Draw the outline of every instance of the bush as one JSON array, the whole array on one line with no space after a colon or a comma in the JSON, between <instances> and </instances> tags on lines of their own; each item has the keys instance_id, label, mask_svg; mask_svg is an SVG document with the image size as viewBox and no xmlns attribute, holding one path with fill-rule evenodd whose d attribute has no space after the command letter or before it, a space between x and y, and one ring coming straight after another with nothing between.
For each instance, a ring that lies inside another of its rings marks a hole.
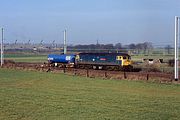
<instances>
[{"instance_id":1,"label":"bush","mask_svg":"<svg viewBox=\"0 0 180 120\"><path fill-rule=\"evenodd\" d=\"M170 59L168 62L168 65L172 67L174 66L174 59Z\"/></svg>"},{"instance_id":2,"label":"bush","mask_svg":"<svg viewBox=\"0 0 180 120\"><path fill-rule=\"evenodd\" d=\"M142 71L149 72L161 72L160 65L158 64L148 64L144 66L146 67L142 69L144 70Z\"/></svg>"}]
</instances>

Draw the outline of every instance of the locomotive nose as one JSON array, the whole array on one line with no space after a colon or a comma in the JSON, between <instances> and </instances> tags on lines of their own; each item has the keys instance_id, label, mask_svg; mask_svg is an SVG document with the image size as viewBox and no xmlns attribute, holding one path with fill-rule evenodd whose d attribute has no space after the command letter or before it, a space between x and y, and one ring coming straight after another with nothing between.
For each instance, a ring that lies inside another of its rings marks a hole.
<instances>
[{"instance_id":1,"label":"locomotive nose","mask_svg":"<svg viewBox=\"0 0 180 120\"><path fill-rule=\"evenodd\" d=\"M127 66L132 64L132 61L130 60L126 60L125 62L125 66L126 64Z\"/></svg>"}]
</instances>

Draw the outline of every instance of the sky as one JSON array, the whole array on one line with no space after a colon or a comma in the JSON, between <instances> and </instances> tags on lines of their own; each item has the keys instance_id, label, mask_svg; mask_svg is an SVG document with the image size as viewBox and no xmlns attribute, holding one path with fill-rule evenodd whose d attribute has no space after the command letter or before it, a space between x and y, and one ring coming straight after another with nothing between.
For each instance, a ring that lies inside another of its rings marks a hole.
<instances>
[{"instance_id":1,"label":"sky","mask_svg":"<svg viewBox=\"0 0 180 120\"><path fill-rule=\"evenodd\" d=\"M14 43L17 38L18 42L25 43L31 40L31 43L40 43L41 39L45 43L52 43L55 39L55 43L63 43L63 30L67 29L67 36L68 44L96 44L98 39L99 44L112 44L121 43L125 45L127 44L134 43L151 42L157 45L168 44L173 45L174 37L174 20L175 16L180 16L180 0L0 0L0 27L4 27L5 39L5 43Z\"/></svg>"}]
</instances>

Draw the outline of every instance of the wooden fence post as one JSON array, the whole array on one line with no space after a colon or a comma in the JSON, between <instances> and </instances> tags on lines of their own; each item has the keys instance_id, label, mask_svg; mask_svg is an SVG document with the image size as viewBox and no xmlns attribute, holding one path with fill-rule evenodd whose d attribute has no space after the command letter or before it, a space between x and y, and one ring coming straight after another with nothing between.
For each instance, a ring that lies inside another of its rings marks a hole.
<instances>
[{"instance_id":1,"label":"wooden fence post","mask_svg":"<svg viewBox=\"0 0 180 120\"><path fill-rule=\"evenodd\" d=\"M65 70L65 65L63 65L63 73L67 72Z\"/></svg>"},{"instance_id":2,"label":"wooden fence post","mask_svg":"<svg viewBox=\"0 0 180 120\"><path fill-rule=\"evenodd\" d=\"M125 70L124 73L124 79L128 78L127 77Z\"/></svg>"},{"instance_id":3,"label":"wooden fence post","mask_svg":"<svg viewBox=\"0 0 180 120\"><path fill-rule=\"evenodd\" d=\"M107 78L107 72L105 72L104 75L105 78Z\"/></svg>"},{"instance_id":4,"label":"wooden fence post","mask_svg":"<svg viewBox=\"0 0 180 120\"><path fill-rule=\"evenodd\" d=\"M89 71L90 70L86 69L86 77L89 77Z\"/></svg>"},{"instance_id":5,"label":"wooden fence post","mask_svg":"<svg viewBox=\"0 0 180 120\"><path fill-rule=\"evenodd\" d=\"M76 69L74 69L74 75L76 75Z\"/></svg>"},{"instance_id":6,"label":"wooden fence post","mask_svg":"<svg viewBox=\"0 0 180 120\"><path fill-rule=\"evenodd\" d=\"M147 74L147 82L149 79L149 74Z\"/></svg>"}]
</instances>

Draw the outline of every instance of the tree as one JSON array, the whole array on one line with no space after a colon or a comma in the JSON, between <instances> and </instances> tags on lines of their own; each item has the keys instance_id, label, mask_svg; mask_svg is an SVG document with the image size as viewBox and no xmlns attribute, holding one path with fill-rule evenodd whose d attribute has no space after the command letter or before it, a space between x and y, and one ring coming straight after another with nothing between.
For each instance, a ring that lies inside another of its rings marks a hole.
<instances>
[{"instance_id":1,"label":"tree","mask_svg":"<svg viewBox=\"0 0 180 120\"><path fill-rule=\"evenodd\" d=\"M115 49L121 49L122 48L122 44L120 43L116 43L118 44L115 44L114 48L115 46Z\"/></svg>"},{"instance_id":2,"label":"tree","mask_svg":"<svg viewBox=\"0 0 180 120\"><path fill-rule=\"evenodd\" d=\"M106 49L113 49L114 48L113 44L107 44L103 47Z\"/></svg>"},{"instance_id":3,"label":"tree","mask_svg":"<svg viewBox=\"0 0 180 120\"><path fill-rule=\"evenodd\" d=\"M148 42L143 42L145 43L140 43L136 45L136 49L138 49L138 54L140 49L143 50L144 50L144 55L148 49L148 53L149 53L149 49L152 49L153 48L152 43Z\"/></svg>"},{"instance_id":4,"label":"tree","mask_svg":"<svg viewBox=\"0 0 180 120\"><path fill-rule=\"evenodd\" d=\"M129 45L129 49L136 49L136 45L132 43L132 44Z\"/></svg>"}]
</instances>

